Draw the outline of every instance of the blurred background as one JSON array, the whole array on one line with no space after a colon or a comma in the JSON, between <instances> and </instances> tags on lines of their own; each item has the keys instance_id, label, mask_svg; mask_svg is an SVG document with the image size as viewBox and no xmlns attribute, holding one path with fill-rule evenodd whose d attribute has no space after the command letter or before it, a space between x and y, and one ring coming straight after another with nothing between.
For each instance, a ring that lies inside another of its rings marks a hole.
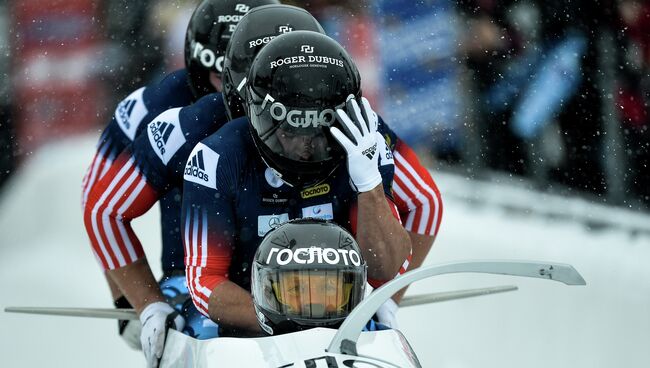
<instances>
[{"instance_id":1,"label":"blurred background","mask_svg":"<svg viewBox=\"0 0 650 368\"><path fill-rule=\"evenodd\" d=\"M650 3L638 0L561 1L433 0L400 0L352 1L319 0L306 2L288 1L314 12L329 33L347 48L361 69L364 93L402 138L415 148L430 166L459 173L473 179L509 177L541 190L586 197L597 202L646 211L650 202L650 150L648 102L650 98ZM20 164L42 146L71 135L99 132L107 122L117 102L137 87L161 78L165 73L183 67L183 43L185 27L196 1L125 1L55 0L44 8L38 0L2 1L0 7L0 106L1 184Z\"/></svg>"},{"instance_id":2,"label":"blurred background","mask_svg":"<svg viewBox=\"0 0 650 368\"><path fill-rule=\"evenodd\" d=\"M572 263L589 283L581 289L499 278L455 276L413 286L409 294L511 283L530 287L508 295L432 307L418 307L399 311L404 331L426 367L520 366L545 367L549 365L579 367L650 366L650 269L647 264L650 254L650 2L638 0L520 0L396 0L354 1L284 1L308 9L349 52L361 70L363 93L394 130L417 151L440 187L445 207L440 234L427 263L483 258L534 259ZM188 20L197 1L55 0L44 6L40 0L0 1L0 305L111 307L110 298L85 236L79 204L81 178L94 153L93 146L119 101L132 91L183 66L183 43ZM83 365L90 359L104 357L94 364L110 367L145 363L140 353L132 352L117 338L112 321L57 320L0 313L0 356L9 358L8 366ZM158 225L155 211L137 224L146 238L145 249L160 253ZM46 354L31 354L33 341L49 346ZM83 345L87 355L69 354L75 342Z\"/></svg>"}]
</instances>

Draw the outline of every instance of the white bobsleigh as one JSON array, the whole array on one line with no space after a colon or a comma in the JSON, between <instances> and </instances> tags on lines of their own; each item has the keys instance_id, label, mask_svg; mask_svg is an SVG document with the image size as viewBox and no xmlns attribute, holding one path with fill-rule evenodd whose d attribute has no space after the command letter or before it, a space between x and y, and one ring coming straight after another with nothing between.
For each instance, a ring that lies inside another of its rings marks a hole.
<instances>
[{"instance_id":1,"label":"white bobsleigh","mask_svg":"<svg viewBox=\"0 0 650 368\"><path fill-rule=\"evenodd\" d=\"M494 261L473 261L433 265L416 269L397 277L374 291L358 305L345 320L339 329L317 328L282 335L254 338L236 338L222 337L205 340L198 340L173 330L168 333L160 368L190 367L222 367L324 368L351 367L410 368L421 367L416 354L399 330L361 331L380 306L395 293L413 282L436 275L466 272L487 273L540 278L557 281L569 285L586 285L584 279L571 265L536 262ZM136 313L132 310L8 307L4 311L11 312L109 318L128 319L137 319ZM496 287L429 294L425 296L405 298L399 306L421 304L490 294L507 291L516 290L515 286Z\"/></svg>"}]
</instances>

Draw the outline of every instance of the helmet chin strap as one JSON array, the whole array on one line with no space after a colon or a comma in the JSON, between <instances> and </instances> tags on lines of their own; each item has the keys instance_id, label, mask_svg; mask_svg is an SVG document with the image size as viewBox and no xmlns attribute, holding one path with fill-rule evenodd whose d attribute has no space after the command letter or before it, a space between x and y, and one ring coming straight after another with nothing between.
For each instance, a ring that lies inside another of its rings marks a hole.
<instances>
[{"instance_id":1,"label":"helmet chin strap","mask_svg":"<svg viewBox=\"0 0 650 368\"><path fill-rule=\"evenodd\" d=\"M246 85L247 79L247 77L244 77L237 87L238 88L236 88L238 92L241 92L242 88Z\"/></svg>"}]
</instances>

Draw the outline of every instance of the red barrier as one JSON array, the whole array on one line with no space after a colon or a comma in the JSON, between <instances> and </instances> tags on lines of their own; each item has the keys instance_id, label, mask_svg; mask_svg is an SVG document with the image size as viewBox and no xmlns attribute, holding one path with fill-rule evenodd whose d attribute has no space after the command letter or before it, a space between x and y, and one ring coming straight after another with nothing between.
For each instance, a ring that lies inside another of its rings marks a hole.
<instances>
[{"instance_id":1,"label":"red barrier","mask_svg":"<svg viewBox=\"0 0 650 368\"><path fill-rule=\"evenodd\" d=\"M97 112L103 107L105 91L96 74L98 62L95 51L101 46L101 38L98 31L102 27L97 18L96 3L89 0L60 0L48 2L46 7L40 0L29 0L13 3L12 20L16 36L12 37L14 54L13 65L13 83L16 98L14 102L19 153L27 153L34 150L43 143L72 134L88 131L98 120Z\"/></svg>"}]
</instances>

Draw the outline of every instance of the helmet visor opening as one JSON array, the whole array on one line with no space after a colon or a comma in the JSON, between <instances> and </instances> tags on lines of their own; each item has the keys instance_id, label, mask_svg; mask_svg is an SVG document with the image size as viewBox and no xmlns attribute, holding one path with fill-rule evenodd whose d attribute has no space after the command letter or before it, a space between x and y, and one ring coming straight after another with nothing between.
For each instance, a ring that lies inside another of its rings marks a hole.
<instances>
[{"instance_id":1,"label":"helmet visor opening","mask_svg":"<svg viewBox=\"0 0 650 368\"><path fill-rule=\"evenodd\" d=\"M336 120L334 110L330 109L322 111L300 108L288 108L283 105L274 103L264 108L258 105L252 105L251 121L261 141L265 145L274 153L293 161L308 162L321 162L338 156L337 143L329 131L329 127Z\"/></svg>"},{"instance_id":2,"label":"helmet visor opening","mask_svg":"<svg viewBox=\"0 0 650 368\"><path fill-rule=\"evenodd\" d=\"M358 271L350 270L294 270L290 271L272 271L267 276L271 289L266 295L266 308L293 319L308 321L313 321L343 318L349 314L359 301L359 296L354 291L355 283L361 276Z\"/></svg>"}]
</instances>

